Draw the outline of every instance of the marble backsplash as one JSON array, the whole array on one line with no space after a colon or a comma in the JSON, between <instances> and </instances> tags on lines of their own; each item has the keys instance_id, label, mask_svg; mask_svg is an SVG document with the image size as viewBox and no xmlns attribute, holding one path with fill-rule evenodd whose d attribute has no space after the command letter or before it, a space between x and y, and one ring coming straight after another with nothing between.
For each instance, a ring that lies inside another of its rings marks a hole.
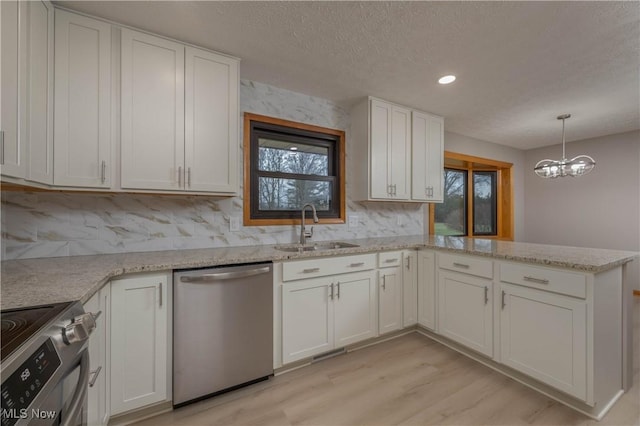
<instances>
[{"instance_id":1,"label":"marble backsplash","mask_svg":"<svg viewBox=\"0 0 640 426\"><path fill-rule=\"evenodd\" d=\"M2 243L2 260L15 259L129 252L285 243L296 242L299 235L299 226L240 227L240 231L230 232L231 217L242 219L242 197L220 198L201 196L168 196L137 194L101 194L45 192L3 192L1 209ZM358 226L338 225L315 225L313 241L422 234L424 230L424 206L419 204L397 203L359 203L349 198L350 164L354 161L360 161L350 149L348 110L327 100L290 91L259 83L243 80L241 84L241 112L250 112L347 131L347 216L358 216Z\"/></svg>"}]
</instances>

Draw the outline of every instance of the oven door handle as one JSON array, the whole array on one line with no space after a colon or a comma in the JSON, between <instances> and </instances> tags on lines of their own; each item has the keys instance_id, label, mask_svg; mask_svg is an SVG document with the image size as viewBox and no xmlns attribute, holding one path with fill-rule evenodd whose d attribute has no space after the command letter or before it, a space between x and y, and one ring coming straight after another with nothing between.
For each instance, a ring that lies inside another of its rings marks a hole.
<instances>
[{"instance_id":1,"label":"oven door handle","mask_svg":"<svg viewBox=\"0 0 640 426\"><path fill-rule=\"evenodd\" d=\"M89 356L88 350L84 350L80 362L80 370L78 382L68 409L67 414L63 416L62 426L73 426L77 424L77 419L82 413L87 393L88 385L88 380L90 371Z\"/></svg>"}]
</instances>

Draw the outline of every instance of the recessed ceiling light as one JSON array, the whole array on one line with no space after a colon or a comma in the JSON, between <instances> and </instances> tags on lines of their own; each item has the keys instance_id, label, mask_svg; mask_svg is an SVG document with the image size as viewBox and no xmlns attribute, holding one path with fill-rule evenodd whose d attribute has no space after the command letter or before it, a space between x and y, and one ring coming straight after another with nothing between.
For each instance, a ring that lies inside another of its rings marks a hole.
<instances>
[{"instance_id":1,"label":"recessed ceiling light","mask_svg":"<svg viewBox=\"0 0 640 426\"><path fill-rule=\"evenodd\" d=\"M441 84L449 84L455 81L456 80L456 76L454 75L447 75L442 77L437 81Z\"/></svg>"}]
</instances>

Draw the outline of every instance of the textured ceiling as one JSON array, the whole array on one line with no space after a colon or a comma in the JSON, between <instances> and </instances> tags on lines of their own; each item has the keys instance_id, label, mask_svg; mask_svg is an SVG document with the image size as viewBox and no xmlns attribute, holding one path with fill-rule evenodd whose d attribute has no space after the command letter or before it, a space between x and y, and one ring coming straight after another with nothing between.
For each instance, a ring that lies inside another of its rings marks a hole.
<instances>
[{"instance_id":1,"label":"textured ceiling","mask_svg":"<svg viewBox=\"0 0 640 426\"><path fill-rule=\"evenodd\" d=\"M524 149L560 143L562 125L554 118L561 113L571 113L572 117L567 123L567 141L640 129L640 2L216 2L120 2L106 1L72 2L58 1L63 6L240 57L242 77L349 105L368 94L444 116L447 131ZM437 85L438 76L455 73L459 80L448 86Z\"/></svg>"}]
</instances>

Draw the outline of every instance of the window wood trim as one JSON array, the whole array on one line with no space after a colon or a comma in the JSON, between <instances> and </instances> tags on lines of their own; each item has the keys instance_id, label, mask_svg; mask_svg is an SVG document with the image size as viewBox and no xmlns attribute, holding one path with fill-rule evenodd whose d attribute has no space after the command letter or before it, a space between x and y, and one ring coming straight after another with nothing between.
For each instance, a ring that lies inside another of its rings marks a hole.
<instances>
[{"instance_id":1,"label":"window wood trim","mask_svg":"<svg viewBox=\"0 0 640 426\"><path fill-rule=\"evenodd\" d=\"M245 112L243 126L243 222L244 226L299 225L301 220L296 218L270 219L251 219L251 196L250 192L251 186L251 121L283 126L303 130L327 134L338 137L339 177L338 181L339 191L339 218L319 218L319 224L344 224L346 220L346 178L345 165L346 161L345 148L345 131L333 129L302 123L256 114ZM307 223L312 223L311 215L307 214Z\"/></svg>"},{"instance_id":2,"label":"window wood trim","mask_svg":"<svg viewBox=\"0 0 640 426\"><path fill-rule=\"evenodd\" d=\"M444 151L444 167L449 169L468 170L467 181L468 188L473 188L473 171L497 171L497 212L497 235L473 235L473 214L467 214L467 223L468 237L507 240L514 240L514 222L513 167L512 163L495 160L447 151ZM435 203L429 203L429 235L435 235ZM467 197L467 209L473 210L473 197Z\"/></svg>"}]
</instances>

